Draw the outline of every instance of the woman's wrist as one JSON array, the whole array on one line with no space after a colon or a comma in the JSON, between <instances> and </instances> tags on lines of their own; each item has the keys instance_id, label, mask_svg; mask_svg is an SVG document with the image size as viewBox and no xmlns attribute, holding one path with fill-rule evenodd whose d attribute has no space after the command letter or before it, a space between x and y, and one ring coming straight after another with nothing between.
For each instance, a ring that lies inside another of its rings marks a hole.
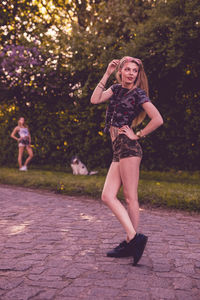
<instances>
[{"instance_id":1,"label":"woman's wrist","mask_svg":"<svg viewBox=\"0 0 200 300\"><path fill-rule=\"evenodd\" d=\"M98 83L101 84L104 88L105 86L105 84L101 81Z\"/></svg>"},{"instance_id":2,"label":"woman's wrist","mask_svg":"<svg viewBox=\"0 0 200 300\"><path fill-rule=\"evenodd\" d=\"M105 73L101 80L99 82L97 86L102 89L104 89L106 84L109 77L106 73Z\"/></svg>"},{"instance_id":3,"label":"woman's wrist","mask_svg":"<svg viewBox=\"0 0 200 300\"><path fill-rule=\"evenodd\" d=\"M103 90L105 89L105 85L100 81L97 86L98 87Z\"/></svg>"},{"instance_id":4,"label":"woman's wrist","mask_svg":"<svg viewBox=\"0 0 200 300\"><path fill-rule=\"evenodd\" d=\"M136 134L136 135L138 138L139 139L146 137L145 136L142 131L143 130L139 130Z\"/></svg>"}]
</instances>

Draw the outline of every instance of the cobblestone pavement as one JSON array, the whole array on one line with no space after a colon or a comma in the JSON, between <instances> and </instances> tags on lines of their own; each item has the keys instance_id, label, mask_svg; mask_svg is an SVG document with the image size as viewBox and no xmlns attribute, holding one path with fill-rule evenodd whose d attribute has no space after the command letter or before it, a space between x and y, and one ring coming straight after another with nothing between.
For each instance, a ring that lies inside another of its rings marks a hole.
<instances>
[{"instance_id":1,"label":"cobblestone pavement","mask_svg":"<svg viewBox=\"0 0 200 300\"><path fill-rule=\"evenodd\" d=\"M124 239L125 235L119 223L109 210L99 201L83 197L70 197L47 192L4 186L0 186L0 300L46 300L81 299L102 300L110 299L115 300L156 299L174 299L187 300L200 299L200 215L173 211L141 209L140 231L148 235L149 239L143 256L138 266L132 267L132 258L125 258L119 259L106 257L106 251L112 248Z\"/></svg>"}]
</instances>

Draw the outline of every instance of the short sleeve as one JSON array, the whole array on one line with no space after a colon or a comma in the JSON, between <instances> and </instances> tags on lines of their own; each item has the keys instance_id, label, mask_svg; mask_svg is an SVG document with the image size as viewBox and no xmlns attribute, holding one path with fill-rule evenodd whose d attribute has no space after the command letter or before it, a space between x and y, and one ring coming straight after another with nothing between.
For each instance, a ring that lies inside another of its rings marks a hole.
<instances>
[{"instance_id":1,"label":"short sleeve","mask_svg":"<svg viewBox=\"0 0 200 300\"><path fill-rule=\"evenodd\" d=\"M142 89L138 88L137 91L137 97L138 95L137 100L139 101L137 101L138 103L136 104L141 105L147 102L151 102L151 101L148 96L147 96L145 91Z\"/></svg>"},{"instance_id":2,"label":"short sleeve","mask_svg":"<svg viewBox=\"0 0 200 300\"><path fill-rule=\"evenodd\" d=\"M118 91L118 89L120 86L120 84L114 84L110 87L114 94Z\"/></svg>"}]
</instances>

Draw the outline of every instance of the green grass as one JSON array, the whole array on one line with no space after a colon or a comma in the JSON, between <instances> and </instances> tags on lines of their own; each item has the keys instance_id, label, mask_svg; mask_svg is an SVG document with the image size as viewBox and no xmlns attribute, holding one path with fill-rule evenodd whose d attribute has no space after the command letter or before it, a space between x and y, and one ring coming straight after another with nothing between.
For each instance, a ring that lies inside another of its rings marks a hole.
<instances>
[{"instance_id":1,"label":"green grass","mask_svg":"<svg viewBox=\"0 0 200 300\"><path fill-rule=\"evenodd\" d=\"M152 206L181 209L200 212L200 188L199 184L200 180L200 172L195 172L191 173L187 172L165 172L141 171L139 186L139 199L140 203ZM87 176L73 176L70 172L31 169L27 172L19 172L18 169L0 167L0 183L41 189L45 189L59 193L71 195L87 195L99 200L105 179L106 170L100 170L99 175ZM121 189L119 193L119 198L123 200L123 194Z\"/></svg>"}]
</instances>

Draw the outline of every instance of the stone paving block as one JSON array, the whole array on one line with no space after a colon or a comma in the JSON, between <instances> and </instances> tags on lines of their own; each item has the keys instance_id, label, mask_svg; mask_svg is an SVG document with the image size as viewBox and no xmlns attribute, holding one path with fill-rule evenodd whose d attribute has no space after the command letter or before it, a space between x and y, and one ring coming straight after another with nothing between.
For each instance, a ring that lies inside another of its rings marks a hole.
<instances>
[{"instance_id":1,"label":"stone paving block","mask_svg":"<svg viewBox=\"0 0 200 300\"><path fill-rule=\"evenodd\" d=\"M159 300L163 299L184 300L200 300L200 266L199 262L200 248L200 228L199 215L182 212L142 208L141 211L139 231L148 235L149 239L143 257L136 267L132 267L133 257L120 259L107 257L106 252L114 247L125 238L125 234L120 224L106 206L102 205L100 201L82 197L73 197L35 190L5 186L0 186L0 203L1 207L0 214L0 300L69 300L73 299L102 300Z\"/></svg>"},{"instance_id":2,"label":"stone paving block","mask_svg":"<svg viewBox=\"0 0 200 300\"><path fill-rule=\"evenodd\" d=\"M154 264L153 267L153 271L156 272L169 272L171 270L171 266L168 264L163 264L165 263L161 264L162 263L158 264Z\"/></svg>"},{"instance_id":3,"label":"stone paving block","mask_svg":"<svg viewBox=\"0 0 200 300\"><path fill-rule=\"evenodd\" d=\"M97 298L95 297L101 295L106 298L111 297L109 298L115 299L115 297L117 297L120 293L120 289L116 288L106 287L101 287L95 286L91 288L88 294L90 296L94 296L92 297Z\"/></svg>"},{"instance_id":4,"label":"stone paving block","mask_svg":"<svg viewBox=\"0 0 200 300\"><path fill-rule=\"evenodd\" d=\"M45 290L42 288L27 286L23 285L18 286L18 287L13 289L9 291L5 294L3 295L3 299L1 300L27 300L31 298L31 297L35 297Z\"/></svg>"},{"instance_id":5,"label":"stone paving block","mask_svg":"<svg viewBox=\"0 0 200 300\"><path fill-rule=\"evenodd\" d=\"M174 279L175 278L185 278L185 274L177 272L176 272L170 271L172 272L157 272L156 275L157 277L165 279L166 278Z\"/></svg>"},{"instance_id":6,"label":"stone paving block","mask_svg":"<svg viewBox=\"0 0 200 300\"><path fill-rule=\"evenodd\" d=\"M0 271L5 271L3 272L10 271L25 271L29 270L32 266L32 262L26 262L28 261L20 262L19 262L13 259L12 261L10 260L11 261L5 260L0 260Z\"/></svg>"},{"instance_id":7,"label":"stone paving block","mask_svg":"<svg viewBox=\"0 0 200 300\"><path fill-rule=\"evenodd\" d=\"M56 290L54 289L48 289L48 290L40 292L39 294L31 298L31 300L52 300L57 299L56 296Z\"/></svg>"},{"instance_id":8,"label":"stone paving block","mask_svg":"<svg viewBox=\"0 0 200 300\"><path fill-rule=\"evenodd\" d=\"M65 299L69 300L67 299L72 300L77 300L77 299L76 295L75 297L71 296L67 296L67 298L63 298L63 296L55 295L57 296L53 299L52 300L56 299L57 300L61 300ZM81 299L88 299L86 298L78 298ZM41 300L43 300L42 298Z\"/></svg>"},{"instance_id":9,"label":"stone paving block","mask_svg":"<svg viewBox=\"0 0 200 300\"><path fill-rule=\"evenodd\" d=\"M200 290L200 280L198 279L193 279L192 282L193 282L193 286L197 287L198 290Z\"/></svg>"},{"instance_id":10,"label":"stone paving block","mask_svg":"<svg viewBox=\"0 0 200 300\"><path fill-rule=\"evenodd\" d=\"M126 275L128 276L124 277L127 279L127 283L130 281L134 281L136 279L140 281L149 282L149 279L151 278L150 282L152 281L152 277L149 277L149 275L145 274L141 274L137 272L133 272Z\"/></svg>"},{"instance_id":11,"label":"stone paving block","mask_svg":"<svg viewBox=\"0 0 200 300\"><path fill-rule=\"evenodd\" d=\"M194 252L194 253L192 253L188 254L188 258L195 259L195 260L199 260L200 262L200 257L199 248L197 251L199 252L195 253L194 251L194 249L192 249L190 250Z\"/></svg>"},{"instance_id":12,"label":"stone paving block","mask_svg":"<svg viewBox=\"0 0 200 300\"><path fill-rule=\"evenodd\" d=\"M83 271L88 271L86 272L90 271L90 273L99 269L97 265L98 264L87 264L86 262L84 263L79 263L75 262L73 265L73 267L82 272Z\"/></svg>"},{"instance_id":13,"label":"stone paving block","mask_svg":"<svg viewBox=\"0 0 200 300\"><path fill-rule=\"evenodd\" d=\"M31 270L29 272L30 275L36 275L37 276L43 273L46 268L43 266L39 266L35 265L37 266L33 266Z\"/></svg>"},{"instance_id":14,"label":"stone paving block","mask_svg":"<svg viewBox=\"0 0 200 300\"><path fill-rule=\"evenodd\" d=\"M125 289L130 290L134 290L138 291L149 292L150 290L150 286L149 281L139 280L137 279L137 275L135 279L136 280L129 280L125 286L124 285Z\"/></svg>"},{"instance_id":15,"label":"stone paving block","mask_svg":"<svg viewBox=\"0 0 200 300\"><path fill-rule=\"evenodd\" d=\"M123 291L120 295L120 297L118 299L122 300L123 299L141 300L152 300L151 295L149 293L141 291L131 290L126 290L128 291ZM155 299L158 300L158 299L159 298Z\"/></svg>"},{"instance_id":16,"label":"stone paving block","mask_svg":"<svg viewBox=\"0 0 200 300\"><path fill-rule=\"evenodd\" d=\"M0 299L3 299L3 295L5 295L5 290L1 290L0 288L0 294L1 298Z\"/></svg>"},{"instance_id":17,"label":"stone paving block","mask_svg":"<svg viewBox=\"0 0 200 300\"><path fill-rule=\"evenodd\" d=\"M200 292L199 295L196 295L191 292L193 291L189 291L177 290L175 293L176 299L179 300L199 300L200 296Z\"/></svg>"},{"instance_id":18,"label":"stone paving block","mask_svg":"<svg viewBox=\"0 0 200 300\"><path fill-rule=\"evenodd\" d=\"M22 279L24 278L10 278L5 276L5 278L0 277L0 289L5 290L9 290L17 287L21 284L22 284L24 280Z\"/></svg>"},{"instance_id":19,"label":"stone paving block","mask_svg":"<svg viewBox=\"0 0 200 300\"><path fill-rule=\"evenodd\" d=\"M59 293L58 294L59 297L63 297L63 299L68 299L68 296L70 300L70 297L75 297L77 299L81 298L86 292L86 288L84 287L70 287L70 286L65 288Z\"/></svg>"},{"instance_id":20,"label":"stone paving block","mask_svg":"<svg viewBox=\"0 0 200 300\"><path fill-rule=\"evenodd\" d=\"M175 293L173 289L171 288L159 288L153 287L155 288L151 288L151 292L150 292L152 299L156 300L159 299L172 299L174 300L175 298Z\"/></svg>"},{"instance_id":21,"label":"stone paving block","mask_svg":"<svg viewBox=\"0 0 200 300\"><path fill-rule=\"evenodd\" d=\"M92 285L93 284L91 280L89 280L86 278L75 278L73 281L72 286L74 287L78 286L76 287L88 287Z\"/></svg>"},{"instance_id":22,"label":"stone paving block","mask_svg":"<svg viewBox=\"0 0 200 300\"><path fill-rule=\"evenodd\" d=\"M125 285L126 280L124 279L103 279L101 280L97 280L95 283L96 286L99 287L115 288L120 289L126 286Z\"/></svg>"},{"instance_id":23,"label":"stone paving block","mask_svg":"<svg viewBox=\"0 0 200 300\"><path fill-rule=\"evenodd\" d=\"M195 266L190 264L186 264L180 267L178 267L177 266L176 271L179 272L190 275L190 274L194 274L195 272L194 267Z\"/></svg>"},{"instance_id":24,"label":"stone paving block","mask_svg":"<svg viewBox=\"0 0 200 300\"><path fill-rule=\"evenodd\" d=\"M173 279L171 278L154 277L150 282L150 286L152 287L163 288L173 287L172 286Z\"/></svg>"},{"instance_id":25,"label":"stone paving block","mask_svg":"<svg viewBox=\"0 0 200 300\"><path fill-rule=\"evenodd\" d=\"M43 277L43 279L33 280L26 281L26 284L33 287L38 287L46 289L52 288L58 290L60 290L69 286L71 282L63 281L62 282L61 278L51 277L52 278L47 278L46 281Z\"/></svg>"},{"instance_id":26,"label":"stone paving block","mask_svg":"<svg viewBox=\"0 0 200 300\"><path fill-rule=\"evenodd\" d=\"M187 278L187 277L185 278L175 278L173 281L173 286L175 290L188 290L192 289L193 285L192 279L191 278Z\"/></svg>"}]
</instances>

